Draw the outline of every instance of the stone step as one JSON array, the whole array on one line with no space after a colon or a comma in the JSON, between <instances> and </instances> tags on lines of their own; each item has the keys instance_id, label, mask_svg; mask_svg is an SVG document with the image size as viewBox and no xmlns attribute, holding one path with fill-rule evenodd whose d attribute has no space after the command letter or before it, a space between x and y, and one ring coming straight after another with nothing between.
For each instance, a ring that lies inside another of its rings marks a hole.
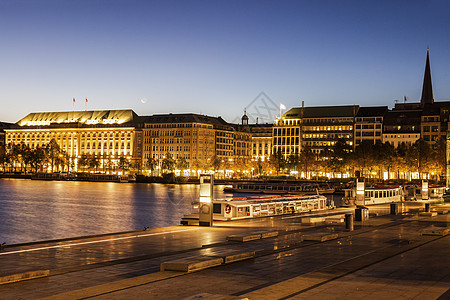
<instances>
[{"instance_id":1,"label":"stone step","mask_svg":"<svg viewBox=\"0 0 450 300\"><path fill-rule=\"evenodd\" d=\"M303 235L303 240L306 241L313 241L322 242L335 239L339 238L337 233L329 234L323 234L317 233L319 234L311 234Z\"/></svg>"},{"instance_id":2,"label":"stone step","mask_svg":"<svg viewBox=\"0 0 450 300\"><path fill-rule=\"evenodd\" d=\"M35 271L31 271L20 273L15 274L1 275L0 273L0 284L3 284L15 282L32 279L49 276L50 271L48 270L33 270Z\"/></svg>"},{"instance_id":3,"label":"stone step","mask_svg":"<svg viewBox=\"0 0 450 300\"><path fill-rule=\"evenodd\" d=\"M235 235L233 235L227 236L227 241L238 242L246 242L250 241L257 240L261 239L261 233L256 233L251 234Z\"/></svg>"},{"instance_id":4,"label":"stone step","mask_svg":"<svg viewBox=\"0 0 450 300\"><path fill-rule=\"evenodd\" d=\"M421 212L420 211L419 216L427 216L432 217L437 216L438 213L436 211L432 211L430 212Z\"/></svg>"},{"instance_id":5,"label":"stone step","mask_svg":"<svg viewBox=\"0 0 450 300\"><path fill-rule=\"evenodd\" d=\"M446 227L438 227L430 226L430 227L423 229L421 232L422 235L442 236L446 236L446 235L450 234L450 228Z\"/></svg>"},{"instance_id":6,"label":"stone step","mask_svg":"<svg viewBox=\"0 0 450 300\"><path fill-rule=\"evenodd\" d=\"M279 233L278 231L264 231L266 232L261 232L261 238L263 239L267 238L276 237L280 234Z\"/></svg>"},{"instance_id":7,"label":"stone step","mask_svg":"<svg viewBox=\"0 0 450 300\"><path fill-rule=\"evenodd\" d=\"M325 218L323 217L305 217L300 219L302 224L311 225L318 223L322 223L325 222Z\"/></svg>"},{"instance_id":8,"label":"stone step","mask_svg":"<svg viewBox=\"0 0 450 300\"><path fill-rule=\"evenodd\" d=\"M217 255L211 256L209 257L218 257L223 259L223 263L226 264L244 260L254 258L255 256L255 251L235 251L231 250Z\"/></svg>"},{"instance_id":9,"label":"stone step","mask_svg":"<svg viewBox=\"0 0 450 300\"><path fill-rule=\"evenodd\" d=\"M195 257L187 258L171 261L161 263L160 268L161 271L172 271L189 272L193 272L221 265L225 261L220 257L212 257L205 256L201 257Z\"/></svg>"}]
</instances>

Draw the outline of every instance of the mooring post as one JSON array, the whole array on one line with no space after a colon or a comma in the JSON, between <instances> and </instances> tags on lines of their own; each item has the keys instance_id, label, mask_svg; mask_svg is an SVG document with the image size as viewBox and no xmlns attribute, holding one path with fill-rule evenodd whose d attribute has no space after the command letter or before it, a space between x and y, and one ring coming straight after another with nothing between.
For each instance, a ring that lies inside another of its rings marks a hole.
<instances>
[{"instance_id":1,"label":"mooring post","mask_svg":"<svg viewBox=\"0 0 450 300\"><path fill-rule=\"evenodd\" d=\"M213 198L214 174L203 175L203 173L200 177L200 183L199 216L199 226L213 226L213 204L212 202Z\"/></svg>"},{"instance_id":2,"label":"mooring post","mask_svg":"<svg viewBox=\"0 0 450 300\"><path fill-rule=\"evenodd\" d=\"M353 231L354 229L354 215L351 213L345 215L345 220L346 230L349 231Z\"/></svg>"}]
</instances>

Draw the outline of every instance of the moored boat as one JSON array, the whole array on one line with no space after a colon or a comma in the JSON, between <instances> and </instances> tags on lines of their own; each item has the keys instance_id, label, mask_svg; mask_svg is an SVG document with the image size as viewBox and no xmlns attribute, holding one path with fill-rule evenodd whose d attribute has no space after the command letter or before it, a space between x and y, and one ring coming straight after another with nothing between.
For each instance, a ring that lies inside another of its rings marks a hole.
<instances>
[{"instance_id":1,"label":"moored boat","mask_svg":"<svg viewBox=\"0 0 450 300\"><path fill-rule=\"evenodd\" d=\"M242 193L265 194L300 194L304 195L325 194L332 194L335 190L327 185L326 184L310 183L281 182L280 182L238 182L234 183L231 183L231 187L225 187L224 190L225 192L236 193Z\"/></svg>"},{"instance_id":2,"label":"moored boat","mask_svg":"<svg viewBox=\"0 0 450 300\"><path fill-rule=\"evenodd\" d=\"M316 194L315 195L282 196L278 195L274 196L256 197L230 198L213 200L213 221L226 221L249 218L253 218L298 213L303 213L330 209L334 208L334 202L330 201L324 196ZM191 214L185 215L182 219L181 224L186 225L190 225L194 222L198 221L198 207L194 206L194 210Z\"/></svg>"},{"instance_id":3,"label":"moored boat","mask_svg":"<svg viewBox=\"0 0 450 300\"><path fill-rule=\"evenodd\" d=\"M403 201L403 190L401 186L375 186L377 187L361 188L356 187L352 189L344 189L344 197L342 198L343 206L362 206L379 204L399 202Z\"/></svg>"}]
</instances>

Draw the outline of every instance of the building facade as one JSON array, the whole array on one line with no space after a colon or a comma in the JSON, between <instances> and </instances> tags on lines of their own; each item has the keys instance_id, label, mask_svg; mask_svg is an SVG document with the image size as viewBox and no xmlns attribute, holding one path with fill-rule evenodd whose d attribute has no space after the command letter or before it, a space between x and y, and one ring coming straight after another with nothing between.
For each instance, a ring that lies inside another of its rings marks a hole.
<instances>
[{"instance_id":1,"label":"building facade","mask_svg":"<svg viewBox=\"0 0 450 300\"><path fill-rule=\"evenodd\" d=\"M44 147L48 146L51 142L55 143L62 153L66 154L71 161L73 170L80 170L79 161L83 155L88 155L97 159L100 164L99 169L106 169L108 164L116 164L121 159L126 159L130 164L140 160L142 143L140 135L139 117L131 110L106 110L104 111L45 112L41 113L31 113L9 128L5 129L6 137L6 143L17 144L25 144L31 148Z\"/></svg>"},{"instance_id":2,"label":"building facade","mask_svg":"<svg viewBox=\"0 0 450 300\"><path fill-rule=\"evenodd\" d=\"M183 158L187 161L189 169L198 170L206 170L217 167L215 164L226 165L230 165L237 159L246 159L250 158L251 134L244 126L234 124L230 124L221 118L190 113L188 114L165 114L143 117L144 122L143 135L144 139L143 148L143 166L147 165L150 159L159 160L164 159L166 154L170 153L174 159L179 159Z\"/></svg>"},{"instance_id":3,"label":"building facade","mask_svg":"<svg viewBox=\"0 0 450 300\"><path fill-rule=\"evenodd\" d=\"M360 107L357 114L355 119L354 134L354 143L355 147L359 145L364 141L369 141L374 144L378 142L382 142L383 138L382 134L383 130L383 124L384 116L388 110L388 106L384 106L380 107Z\"/></svg>"},{"instance_id":4,"label":"building facade","mask_svg":"<svg viewBox=\"0 0 450 300\"><path fill-rule=\"evenodd\" d=\"M304 107L292 108L276 120L273 130L273 153L281 152L285 158L291 155L298 155L303 148L309 148L314 153L318 155L326 149L333 147L339 139L343 139L348 145L353 146L354 140L354 120L359 108L356 104L349 106L334 106L312 107Z\"/></svg>"}]
</instances>

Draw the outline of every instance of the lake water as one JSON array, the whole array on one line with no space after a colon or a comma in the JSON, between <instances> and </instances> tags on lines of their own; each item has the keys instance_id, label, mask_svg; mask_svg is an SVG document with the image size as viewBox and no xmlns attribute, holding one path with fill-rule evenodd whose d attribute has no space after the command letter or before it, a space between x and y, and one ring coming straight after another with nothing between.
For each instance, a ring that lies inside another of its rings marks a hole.
<instances>
[{"instance_id":1,"label":"lake water","mask_svg":"<svg viewBox=\"0 0 450 300\"><path fill-rule=\"evenodd\" d=\"M194 184L178 185L172 185L137 183L120 183L65 181L45 181L14 179L0 179L0 243L14 244L99 234L120 232L145 229L144 227L155 228L179 225L182 217L191 212L191 203L199 199L199 186ZM216 185L214 189L214 198L222 198L234 195L223 192L224 185ZM234 194L239 197L244 195Z\"/></svg>"},{"instance_id":2,"label":"lake water","mask_svg":"<svg viewBox=\"0 0 450 300\"><path fill-rule=\"evenodd\" d=\"M199 198L199 185L171 185L136 183L115 183L64 181L40 181L13 179L0 179L0 243L12 244L80 236L137 230L147 227L153 228L179 225L183 215L189 213L191 208L191 202ZM226 196L222 189L226 186L214 186L215 198L222 198Z\"/></svg>"}]
</instances>

